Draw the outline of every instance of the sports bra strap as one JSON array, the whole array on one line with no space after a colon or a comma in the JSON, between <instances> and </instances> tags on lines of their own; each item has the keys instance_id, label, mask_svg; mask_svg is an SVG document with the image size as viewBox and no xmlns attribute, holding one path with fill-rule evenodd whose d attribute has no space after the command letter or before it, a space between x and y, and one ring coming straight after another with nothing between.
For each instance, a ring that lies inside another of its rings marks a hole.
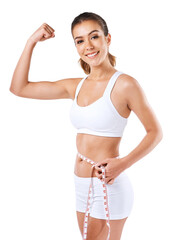
<instances>
[{"instance_id":1,"label":"sports bra strap","mask_svg":"<svg viewBox=\"0 0 176 240\"><path fill-rule=\"evenodd\" d=\"M112 89L119 75L123 74L123 72L119 71L115 72L114 74L109 81L103 95L106 96L110 95ZM82 85L84 81L89 75L87 75L81 80L80 81L77 86L76 90L75 97L76 98Z\"/></svg>"},{"instance_id":2,"label":"sports bra strap","mask_svg":"<svg viewBox=\"0 0 176 240\"><path fill-rule=\"evenodd\" d=\"M81 79L77 86L76 90L75 97L76 98L82 85L84 81L88 76L87 74L82 80Z\"/></svg>"},{"instance_id":3,"label":"sports bra strap","mask_svg":"<svg viewBox=\"0 0 176 240\"><path fill-rule=\"evenodd\" d=\"M104 93L104 96L109 96L114 85L119 75L120 75L124 73L120 71L117 71L112 77L109 81Z\"/></svg>"}]
</instances>

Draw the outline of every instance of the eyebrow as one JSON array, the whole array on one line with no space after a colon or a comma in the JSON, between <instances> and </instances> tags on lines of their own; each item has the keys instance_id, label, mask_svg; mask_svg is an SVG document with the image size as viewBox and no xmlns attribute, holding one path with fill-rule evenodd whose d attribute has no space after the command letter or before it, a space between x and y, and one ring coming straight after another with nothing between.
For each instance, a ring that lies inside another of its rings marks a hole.
<instances>
[{"instance_id":1,"label":"eyebrow","mask_svg":"<svg viewBox=\"0 0 176 240\"><path fill-rule=\"evenodd\" d=\"M95 32L100 32L98 30L94 30L92 31L87 35L93 34L91 33ZM82 36L79 36L73 39L76 40L78 38L82 38Z\"/></svg>"}]
</instances>

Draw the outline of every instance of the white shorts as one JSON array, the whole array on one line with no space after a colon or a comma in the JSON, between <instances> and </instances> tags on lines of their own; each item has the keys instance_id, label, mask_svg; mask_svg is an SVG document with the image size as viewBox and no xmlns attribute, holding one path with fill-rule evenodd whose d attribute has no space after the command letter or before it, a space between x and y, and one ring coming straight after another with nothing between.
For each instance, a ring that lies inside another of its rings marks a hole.
<instances>
[{"instance_id":1,"label":"white shorts","mask_svg":"<svg viewBox=\"0 0 176 240\"><path fill-rule=\"evenodd\" d=\"M125 171L117 177L112 185L106 183L107 190L109 210L110 216L110 220L114 220L126 218L130 215L132 209L134 197L133 188L129 179ZM102 219L106 219L104 205L104 199L102 183L97 177L93 177L92 182L93 195L90 208L90 216L95 218ZM83 177L79 177L74 175L75 186L76 198L76 211L86 213L88 193L91 179L91 178Z\"/></svg>"}]
</instances>

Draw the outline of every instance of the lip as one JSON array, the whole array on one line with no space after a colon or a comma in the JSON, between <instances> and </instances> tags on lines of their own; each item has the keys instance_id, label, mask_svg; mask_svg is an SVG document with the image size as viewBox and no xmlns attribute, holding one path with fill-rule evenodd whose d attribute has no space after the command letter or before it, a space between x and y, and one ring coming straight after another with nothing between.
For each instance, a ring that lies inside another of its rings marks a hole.
<instances>
[{"instance_id":1,"label":"lip","mask_svg":"<svg viewBox=\"0 0 176 240\"><path fill-rule=\"evenodd\" d=\"M86 54L87 57L92 58L96 57L99 53L99 51L94 51L96 52L93 52ZM90 57L87 55L91 55L94 54L97 53L95 56Z\"/></svg>"},{"instance_id":2,"label":"lip","mask_svg":"<svg viewBox=\"0 0 176 240\"><path fill-rule=\"evenodd\" d=\"M89 55L93 54L98 52L99 51L96 51L86 54L86 56Z\"/></svg>"}]
</instances>

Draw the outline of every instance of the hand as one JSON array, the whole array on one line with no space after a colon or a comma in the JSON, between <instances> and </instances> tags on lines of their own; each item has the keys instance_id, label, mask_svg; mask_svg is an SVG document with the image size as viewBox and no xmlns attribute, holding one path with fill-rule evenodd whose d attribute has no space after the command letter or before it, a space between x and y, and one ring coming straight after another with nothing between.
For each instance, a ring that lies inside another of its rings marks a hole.
<instances>
[{"instance_id":1,"label":"hand","mask_svg":"<svg viewBox=\"0 0 176 240\"><path fill-rule=\"evenodd\" d=\"M126 169L124 160L123 159L123 158L108 158L98 162L95 166L95 174L101 181L102 177L102 171L101 166L104 166L105 168L105 183L109 184L113 184L114 181L117 176Z\"/></svg>"},{"instance_id":2,"label":"hand","mask_svg":"<svg viewBox=\"0 0 176 240\"><path fill-rule=\"evenodd\" d=\"M31 35L32 36L28 39L34 43L37 43L39 41L44 41L51 38L55 37L54 31L55 31L54 29L47 24L45 23L44 23Z\"/></svg>"}]
</instances>

